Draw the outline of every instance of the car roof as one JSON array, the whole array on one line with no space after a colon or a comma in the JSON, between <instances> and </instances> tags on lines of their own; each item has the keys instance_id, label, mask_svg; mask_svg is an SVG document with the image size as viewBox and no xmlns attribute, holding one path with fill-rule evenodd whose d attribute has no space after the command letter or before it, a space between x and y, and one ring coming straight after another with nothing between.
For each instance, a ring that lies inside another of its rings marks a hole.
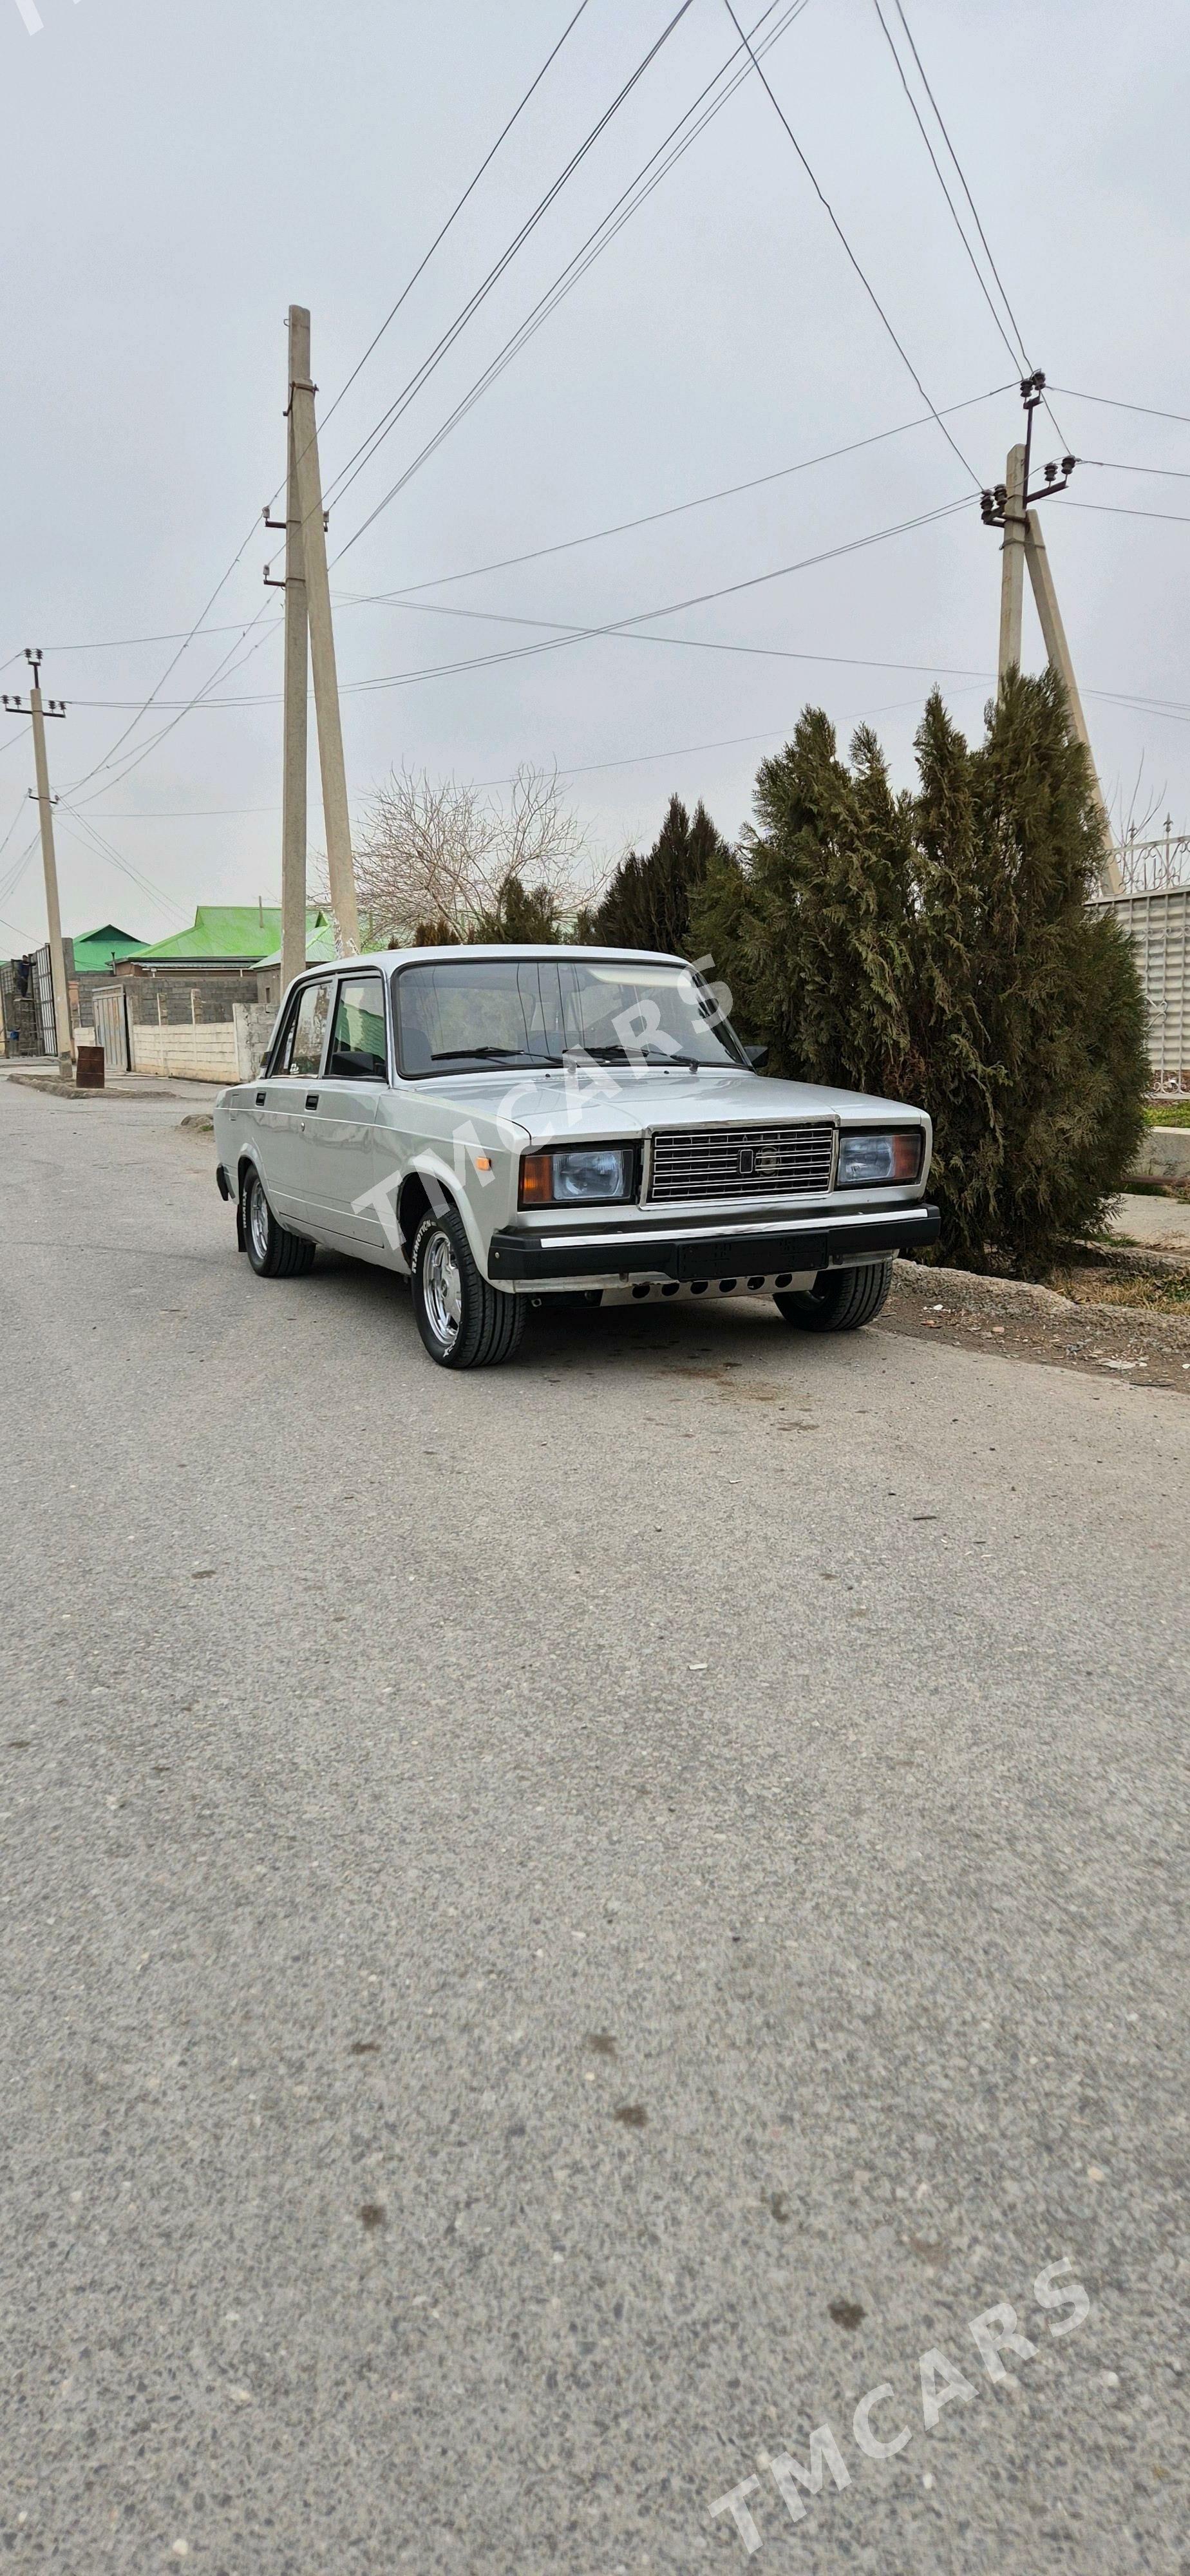
<instances>
[{"instance_id":1,"label":"car roof","mask_svg":"<svg viewBox=\"0 0 1190 2576\"><path fill-rule=\"evenodd\" d=\"M352 971L367 967L391 971L410 964L429 964L459 960L494 961L514 959L545 960L568 956L626 963L657 963L686 968L689 961L671 952L574 943L529 944L513 943L470 944L462 943L365 952L357 956L344 956L331 961L334 971ZM329 972L326 964L302 970L312 978Z\"/></svg>"}]
</instances>

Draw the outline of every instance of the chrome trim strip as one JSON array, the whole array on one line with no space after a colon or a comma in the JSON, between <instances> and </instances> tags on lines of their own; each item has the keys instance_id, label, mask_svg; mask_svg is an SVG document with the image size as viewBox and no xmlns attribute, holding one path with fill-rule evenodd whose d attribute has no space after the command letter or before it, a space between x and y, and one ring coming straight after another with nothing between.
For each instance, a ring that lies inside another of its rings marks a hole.
<instances>
[{"instance_id":1,"label":"chrome trim strip","mask_svg":"<svg viewBox=\"0 0 1190 2576\"><path fill-rule=\"evenodd\" d=\"M919 1202L855 1212L834 1208L807 1219L770 1218L760 1222L729 1224L685 1230L678 1239L696 1244L728 1238L815 1235L834 1224L849 1231L865 1225L886 1225L892 1218L908 1224L928 1216L926 1204ZM604 1248L611 1250L676 1240L672 1225L663 1229L602 1232L577 1236L533 1229L537 1239L559 1249Z\"/></svg>"}]
</instances>

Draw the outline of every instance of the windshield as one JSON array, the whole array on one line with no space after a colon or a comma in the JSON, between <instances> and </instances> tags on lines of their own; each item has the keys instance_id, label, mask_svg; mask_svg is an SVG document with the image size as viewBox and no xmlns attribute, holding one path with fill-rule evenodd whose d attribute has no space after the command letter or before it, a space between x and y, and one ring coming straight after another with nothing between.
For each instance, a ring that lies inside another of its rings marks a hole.
<instances>
[{"instance_id":1,"label":"windshield","mask_svg":"<svg viewBox=\"0 0 1190 2576\"><path fill-rule=\"evenodd\" d=\"M711 993L692 970L642 960L639 965L566 953L556 959L474 959L461 952L455 957L401 970L395 979L401 1072L407 1077L423 1077L462 1069L561 1063L581 1053L603 1064L629 1066L679 1064L738 1068L747 1059Z\"/></svg>"}]
</instances>

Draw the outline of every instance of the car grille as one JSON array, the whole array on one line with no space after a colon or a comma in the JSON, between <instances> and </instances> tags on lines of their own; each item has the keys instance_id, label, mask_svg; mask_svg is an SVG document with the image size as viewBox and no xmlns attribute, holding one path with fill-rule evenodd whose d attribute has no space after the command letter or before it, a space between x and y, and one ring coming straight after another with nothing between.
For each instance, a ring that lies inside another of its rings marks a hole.
<instances>
[{"instance_id":1,"label":"car grille","mask_svg":"<svg viewBox=\"0 0 1190 2576\"><path fill-rule=\"evenodd\" d=\"M829 1190L832 1173L835 1131L831 1122L795 1126L722 1128L660 1132L654 1137L647 1196L650 1202L788 1195Z\"/></svg>"}]
</instances>

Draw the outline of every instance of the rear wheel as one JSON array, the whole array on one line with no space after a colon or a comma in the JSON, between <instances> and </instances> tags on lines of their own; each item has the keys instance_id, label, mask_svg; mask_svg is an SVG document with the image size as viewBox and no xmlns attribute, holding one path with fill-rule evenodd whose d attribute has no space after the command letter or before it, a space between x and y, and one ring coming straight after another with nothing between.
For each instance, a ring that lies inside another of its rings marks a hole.
<instances>
[{"instance_id":1,"label":"rear wheel","mask_svg":"<svg viewBox=\"0 0 1190 2576\"><path fill-rule=\"evenodd\" d=\"M891 1259L858 1267L819 1272L810 1290L776 1293L774 1302L787 1323L800 1329L819 1332L853 1331L871 1322L882 1310L891 1286L892 1270Z\"/></svg>"},{"instance_id":2,"label":"rear wheel","mask_svg":"<svg viewBox=\"0 0 1190 2576\"><path fill-rule=\"evenodd\" d=\"M483 1278L473 1258L462 1218L449 1206L440 1215L428 1214L417 1231L412 1254L413 1305L421 1337L429 1354L440 1366L459 1369L500 1364L512 1356L522 1339L525 1318L523 1301L507 1291L496 1290Z\"/></svg>"},{"instance_id":3,"label":"rear wheel","mask_svg":"<svg viewBox=\"0 0 1190 2576\"><path fill-rule=\"evenodd\" d=\"M315 1245L281 1226L270 1208L259 1173L249 1166L242 1181L240 1205L243 1243L253 1270L261 1277L285 1278L306 1273L313 1266Z\"/></svg>"}]
</instances>

